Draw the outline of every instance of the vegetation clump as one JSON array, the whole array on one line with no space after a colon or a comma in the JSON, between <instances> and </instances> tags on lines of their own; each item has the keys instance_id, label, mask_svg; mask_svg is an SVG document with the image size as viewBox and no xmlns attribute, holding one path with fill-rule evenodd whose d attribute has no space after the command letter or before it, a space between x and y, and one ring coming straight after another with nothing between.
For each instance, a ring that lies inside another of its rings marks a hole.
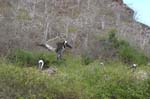
<instances>
[{"instance_id":1,"label":"vegetation clump","mask_svg":"<svg viewBox=\"0 0 150 99\"><path fill-rule=\"evenodd\" d=\"M8 55L7 59L12 63L19 64L17 65L24 66L30 66L37 65L38 60L43 59L41 60L45 60L44 61L47 65L52 63L55 59L55 54L53 53L46 53L36 52L32 52L25 50L20 49L16 49L16 51Z\"/></svg>"},{"instance_id":2,"label":"vegetation clump","mask_svg":"<svg viewBox=\"0 0 150 99\"><path fill-rule=\"evenodd\" d=\"M149 59L148 57L144 55L145 54L136 50L138 49L136 49L132 47L131 47L129 43L123 40L119 40L116 35L116 31L111 31L109 34L109 42L111 42L112 49L113 48L117 49L116 50L116 54L119 56L119 60L120 59L125 63L131 64L132 63L143 64L147 64L149 60Z\"/></svg>"},{"instance_id":3,"label":"vegetation clump","mask_svg":"<svg viewBox=\"0 0 150 99\"><path fill-rule=\"evenodd\" d=\"M94 61L88 65L82 64L81 58L80 57L76 57L69 55L65 56L66 60L58 65L55 65L55 68L57 68L57 72L56 73L52 75L48 75L47 73L39 71L34 65L30 67L26 67L26 65L23 69L21 66L16 66L16 63L7 63L6 59L1 59L0 64L0 89L1 89L0 93L0 97L3 99L58 99L109 99L113 97L116 99L148 99L150 96L149 85L150 87L150 79L147 77L141 78L143 77L143 73L137 73L142 71L143 72L148 74L150 72L150 68L146 66L142 66L137 69L134 73L130 70L128 69L127 65L124 64L120 62L111 62L107 63L106 62L104 66L101 66L98 60Z\"/></svg>"},{"instance_id":4,"label":"vegetation clump","mask_svg":"<svg viewBox=\"0 0 150 99\"><path fill-rule=\"evenodd\" d=\"M145 64L145 65L149 63L150 58L143 53L139 51L135 47L131 47L133 46L131 45L126 41L117 37L117 31L114 29L110 31L108 37L102 38L98 41L93 41L96 43L91 43L91 46L90 43L88 48L87 48L83 51L81 57L82 55L82 63L86 65L88 65L94 61L95 60L99 59L105 61L111 61L109 60L117 61L121 61L126 64L130 65L132 64L136 64L140 65Z\"/></svg>"},{"instance_id":5,"label":"vegetation clump","mask_svg":"<svg viewBox=\"0 0 150 99\"><path fill-rule=\"evenodd\" d=\"M17 17L17 19L22 20L31 20L32 19L29 14L27 10L23 9L19 9Z\"/></svg>"},{"instance_id":6,"label":"vegetation clump","mask_svg":"<svg viewBox=\"0 0 150 99\"><path fill-rule=\"evenodd\" d=\"M32 52L24 50L18 49L7 57L5 58L1 58L0 63L0 98L5 99L64 99L149 99L150 95L150 90L149 92L150 84L150 80L149 75L150 69L148 65L144 65L148 62L148 58L141 53L132 48L127 42L118 39L115 32L111 32L108 39L103 41L108 45L103 47L107 48L105 49L115 50L114 53L118 56L118 60L112 60L106 61L104 65L99 64L102 60L92 57L90 51L85 52L82 56L74 56L67 54L64 56L65 60L55 61L56 57L54 53L48 53ZM54 74L50 75L48 73L40 71L37 67L37 61L40 59L44 60L49 67L55 68L58 70ZM128 68L130 63L135 63L140 65L134 72Z\"/></svg>"}]
</instances>

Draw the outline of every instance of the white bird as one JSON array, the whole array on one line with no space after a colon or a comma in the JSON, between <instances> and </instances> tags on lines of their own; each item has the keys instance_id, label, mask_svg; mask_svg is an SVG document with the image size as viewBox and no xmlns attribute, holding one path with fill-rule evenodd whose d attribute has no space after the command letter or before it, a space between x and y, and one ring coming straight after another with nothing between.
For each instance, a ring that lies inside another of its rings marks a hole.
<instances>
[{"instance_id":1,"label":"white bird","mask_svg":"<svg viewBox=\"0 0 150 99\"><path fill-rule=\"evenodd\" d=\"M136 70L137 66L137 64L132 64L132 66L130 67L133 71L134 72Z\"/></svg>"},{"instance_id":2,"label":"white bird","mask_svg":"<svg viewBox=\"0 0 150 99\"><path fill-rule=\"evenodd\" d=\"M137 66L137 64L133 64L132 67L132 68L136 68Z\"/></svg>"},{"instance_id":3,"label":"white bird","mask_svg":"<svg viewBox=\"0 0 150 99\"><path fill-rule=\"evenodd\" d=\"M41 69L42 70L44 65L44 61L43 60L39 60L38 63L39 69Z\"/></svg>"},{"instance_id":4,"label":"white bird","mask_svg":"<svg viewBox=\"0 0 150 99\"><path fill-rule=\"evenodd\" d=\"M104 63L102 62L101 61L100 65L104 66Z\"/></svg>"}]
</instances>

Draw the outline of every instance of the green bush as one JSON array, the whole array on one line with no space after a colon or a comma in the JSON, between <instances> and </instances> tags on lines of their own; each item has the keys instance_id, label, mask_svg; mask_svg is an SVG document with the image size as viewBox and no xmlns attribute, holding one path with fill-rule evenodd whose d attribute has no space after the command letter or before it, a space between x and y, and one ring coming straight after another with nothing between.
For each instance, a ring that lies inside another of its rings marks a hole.
<instances>
[{"instance_id":1,"label":"green bush","mask_svg":"<svg viewBox=\"0 0 150 99\"><path fill-rule=\"evenodd\" d=\"M119 55L123 62L124 61L126 63L130 63L143 64L147 64L148 60L148 56L147 58L143 53L141 53L134 49L129 46L129 44L122 43L124 44L120 45L120 47L118 49Z\"/></svg>"},{"instance_id":2,"label":"green bush","mask_svg":"<svg viewBox=\"0 0 150 99\"><path fill-rule=\"evenodd\" d=\"M44 61L47 65L50 64L56 59L54 53L44 53L32 52L20 49L16 49L14 53L12 53L8 56L8 60L11 62L22 66L22 65L26 66L30 66L37 65L38 60L43 59L41 60L45 60Z\"/></svg>"},{"instance_id":3,"label":"green bush","mask_svg":"<svg viewBox=\"0 0 150 99\"><path fill-rule=\"evenodd\" d=\"M138 51L132 47L131 47L129 43L123 40L118 40L118 37L117 39L115 31L113 31L109 33L109 39L108 39L112 44L111 43L112 48L115 48L117 53L116 53L123 62L130 64L130 63L143 64L147 64L147 63L149 59L149 58L144 55L144 53Z\"/></svg>"},{"instance_id":4,"label":"green bush","mask_svg":"<svg viewBox=\"0 0 150 99\"><path fill-rule=\"evenodd\" d=\"M132 72L123 64L119 62L110 62L108 65L106 62L104 66L100 66L99 62L98 61L94 61L94 62L86 66L82 64L80 58L73 57L67 56L66 61L66 65L62 64L59 66L57 66L57 70L56 74L50 75L50 76L45 73L34 68L33 67L21 68L12 64L4 63L8 61L2 60L0 62L0 95L2 99L57 99L113 99L111 98L120 99L149 99L150 95L150 80L149 78L145 79L137 78L137 76L142 76L138 74L141 70L147 73L149 73L150 69L149 67L139 67L136 72Z\"/></svg>"}]
</instances>

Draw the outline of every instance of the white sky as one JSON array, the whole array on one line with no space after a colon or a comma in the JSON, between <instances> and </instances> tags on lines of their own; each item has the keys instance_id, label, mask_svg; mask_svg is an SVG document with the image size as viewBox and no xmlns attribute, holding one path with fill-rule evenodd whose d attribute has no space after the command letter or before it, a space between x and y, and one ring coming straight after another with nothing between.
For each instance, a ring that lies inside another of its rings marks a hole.
<instances>
[{"instance_id":1,"label":"white sky","mask_svg":"<svg viewBox=\"0 0 150 99\"><path fill-rule=\"evenodd\" d=\"M136 20L149 26L150 26L150 0L123 0L125 4L126 4L130 7L137 13L136 16Z\"/></svg>"}]
</instances>

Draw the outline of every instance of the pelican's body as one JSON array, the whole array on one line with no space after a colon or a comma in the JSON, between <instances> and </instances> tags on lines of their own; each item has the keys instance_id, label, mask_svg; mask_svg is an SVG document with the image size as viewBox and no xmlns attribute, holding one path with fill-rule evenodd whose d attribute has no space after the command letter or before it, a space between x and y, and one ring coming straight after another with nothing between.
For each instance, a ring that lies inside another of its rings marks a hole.
<instances>
[{"instance_id":1,"label":"pelican's body","mask_svg":"<svg viewBox=\"0 0 150 99\"><path fill-rule=\"evenodd\" d=\"M48 43L44 44L39 44L39 45L44 47L48 49L50 51L55 51L57 54L57 60L61 60L63 56L63 52L64 52L66 47L71 48L73 47L67 43L69 42L65 41L62 41L64 42L59 42L55 45L57 45L57 48L54 48L47 44Z\"/></svg>"},{"instance_id":2,"label":"pelican's body","mask_svg":"<svg viewBox=\"0 0 150 99\"><path fill-rule=\"evenodd\" d=\"M67 41L63 41L65 42L61 42L57 43L57 47L55 51L56 51L57 55L57 60L58 60L62 59L63 55L63 51L64 52L66 47L72 48L71 45L68 44Z\"/></svg>"},{"instance_id":3,"label":"pelican's body","mask_svg":"<svg viewBox=\"0 0 150 99\"><path fill-rule=\"evenodd\" d=\"M133 64L132 67L135 68L137 67L137 64Z\"/></svg>"}]
</instances>

